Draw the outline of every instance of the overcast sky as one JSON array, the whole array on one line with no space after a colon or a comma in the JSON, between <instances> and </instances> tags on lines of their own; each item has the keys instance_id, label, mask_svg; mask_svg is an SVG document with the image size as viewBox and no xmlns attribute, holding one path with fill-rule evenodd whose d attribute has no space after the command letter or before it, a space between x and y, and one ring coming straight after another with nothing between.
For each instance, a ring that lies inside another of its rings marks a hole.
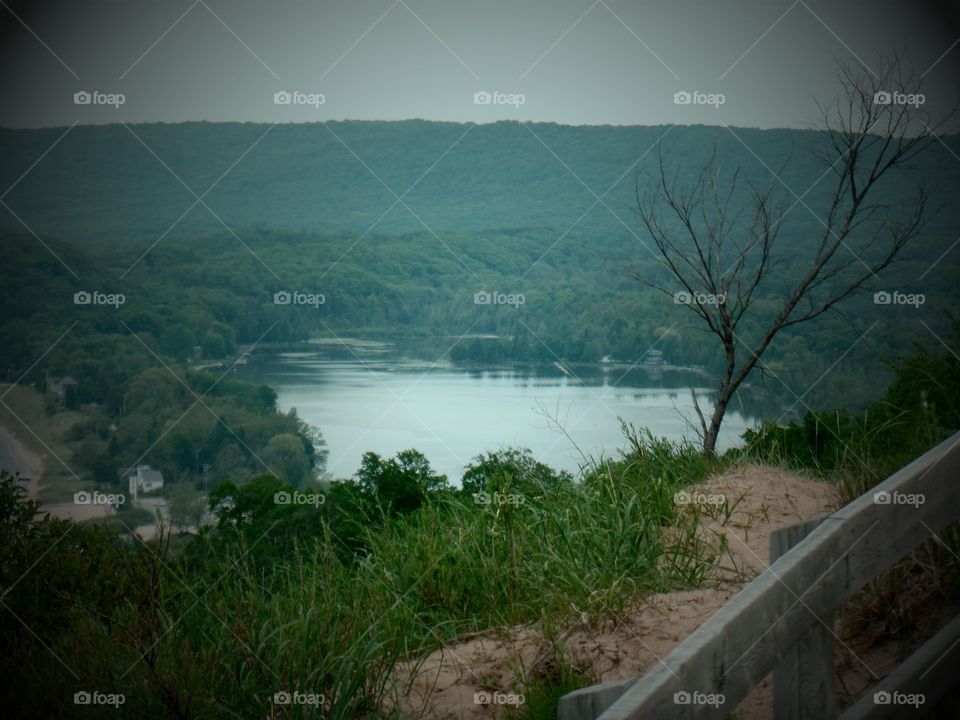
<instances>
[{"instance_id":1,"label":"overcast sky","mask_svg":"<svg viewBox=\"0 0 960 720\"><path fill-rule=\"evenodd\" d=\"M60 126L81 123L208 120L271 122L353 119L427 119L463 122L511 119L578 124L644 125L670 123L700 123L766 127L808 127L816 120L813 99L834 95L834 58L876 67L877 54L905 48L909 63L926 77L928 100L935 107L960 77L960 24L957 3L821 0L774 1L606 0L140 0L0 0L1 125L8 127ZM723 95L723 103L677 105L673 94L684 91ZM90 104L74 104L75 92L97 92ZM291 104L275 104L274 93L291 91ZM492 92L489 105L475 103L475 92Z\"/></svg>"}]
</instances>

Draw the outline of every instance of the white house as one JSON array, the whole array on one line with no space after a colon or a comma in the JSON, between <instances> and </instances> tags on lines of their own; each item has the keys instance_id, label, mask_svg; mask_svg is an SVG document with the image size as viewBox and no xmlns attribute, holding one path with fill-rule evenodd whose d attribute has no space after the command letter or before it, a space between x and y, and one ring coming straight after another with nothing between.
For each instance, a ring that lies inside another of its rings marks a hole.
<instances>
[{"instance_id":1,"label":"white house","mask_svg":"<svg viewBox=\"0 0 960 720\"><path fill-rule=\"evenodd\" d=\"M161 472L153 469L148 465L140 465L135 468L131 468L128 478L129 482L129 493L132 499L136 500L140 493L148 493L163 488L163 477Z\"/></svg>"}]
</instances>

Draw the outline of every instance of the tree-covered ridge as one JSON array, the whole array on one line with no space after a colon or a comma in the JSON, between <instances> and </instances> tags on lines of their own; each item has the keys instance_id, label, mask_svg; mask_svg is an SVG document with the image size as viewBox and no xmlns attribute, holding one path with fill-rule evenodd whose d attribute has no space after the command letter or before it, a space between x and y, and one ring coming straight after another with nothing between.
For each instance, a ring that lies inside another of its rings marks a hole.
<instances>
[{"instance_id":1,"label":"tree-covered ridge","mask_svg":"<svg viewBox=\"0 0 960 720\"><path fill-rule=\"evenodd\" d=\"M207 358L229 355L241 344L296 340L331 329L342 335L391 330L426 335L497 334L501 341L459 343L456 359L595 362L606 355L632 363L654 345L672 362L716 367L717 353L669 299L640 289L630 277L638 272L655 284L670 282L635 214L637 192L655 185L658 147L677 182L694 177L711 153L727 175L739 168L741 193L770 184L791 209L780 228L787 261L776 270L783 286L800 271L822 226L823 200L829 196L829 169L817 155L829 142L823 132L706 127L576 127L508 122L476 126L413 120L290 125L186 123L0 131L1 181L16 182L4 202L39 235L32 238L11 213L0 213L0 224L13 232L4 237L2 359L7 370L23 368L58 337L57 320L78 319L81 325L63 341L76 358L75 338L119 319L127 326L90 354L109 368L114 358L141 354L128 330L143 338L158 353L183 359L198 344ZM790 385L792 372L825 370L875 318L880 321L840 369L853 371L904 346L915 337L917 313L901 307L878 308L864 295L843 308L847 319L823 323L809 334L785 334L764 359ZM960 215L948 192L960 179L960 168L948 151L959 143L950 135L907 174L935 179L930 207L943 206L878 290L925 293L924 320L932 326L950 303L955 254L948 253ZM57 305L59 299L89 289L124 293L129 301L115 313ZM280 290L322 293L326 302L318 309L273 306L272 295ZM481 290L524 294L523 308L475 306L472 297ZM773 313L781 286L773 283L757 305ZM900 200L900 185L878 186L878 200ZM44 161L19 177L61 137ZM743 327L745 343L756 328Z\"/></svg>"},{"instance_id":2,"label":"tree-covered ridge","mask_svg":"<svg viewBox=\"0 0 960 720\"><path fill-rule=\"evenodd\" d=\"M690 126L566 126L549 123L522 124L508 121L479 125L412 120L399 122L352 121L308 124L197 123L88 126L34 130L0 129L1 183L8 188L63 134L56 146L4 199L32 229L43 235L119 245L151 243L168 231L170 237L187 237L225 230L216 215L241 235L265 228L326 234L344 231L358 235L375 224L379 233L397 234L425 231L421 221L438 233L550 226L558 235L571 228L569 241L586 238L608 244L636 242L630 229L636 181L647 186L655 176L650 150L660 144L671 161L693 173L716 145L719 163L725 167L743 166L745 177L764 184L774 170L790 190L815 209L827 190L819 181L825 168L815 154L829 142L822 132ZM955 186L960 170L945 148L916 169L947 187ZM801 206L792 220L799 233L816 230L819 222ZM3 227L22 229L18 221L5 211L0 217ZM960 145L955 136L943 140L955 153ZM204 199L177 223L197 197ZM384 216L399 195L403 200Z\"/></svg>"},{"instance_id":3,"label":"tree-covered ridge","mask_svg":"<svg viewBox=\"0 0 960 720\"><path fill-rule=\"evenodd\" d=\"M258 386L197 372L177 373L165 368L148 368L124 383L121 413L111 429L104 420L106 413L98 413L74 426L70 432L80 443L73 458L91 471L95 481L108 486L116 481L116 472L146 460L163 471L168 480L197 480L202 473L212 484L228 479L243 481L257 474L272 473L297 486L310 481L323 470L326 454L319 436L292 413L277 413L275 392L267 386ZM208 472L201 473L201 458Z\"/></svg>"},{"instance_id":4,"label":"tree-covered ridge","mask_svg":"<svg viewBox=\"0 0 960 720\"><path fill-rule=\"evenodd\" d=\"M717 369L721 358L683 307L637 284L625 271L629 258L598 244L560 245L543 254L556 239L549 228L448 235L442 245L428 232L397 236L371 235L358 244L351 234L321 236L265 231L247 239L256 257L227 234L192 241L163 240L122 280L117 279L142 253L137 247L110 252L47 239L46 243L68 266L61 266L35 238L22 234L2 236L7 263L0 270L0 303L5 321L0 328L0 365L7 379L15 379L43 354L31 380L42 380L43 372L76 377L78 402L100 402L119 413L124 383L162 358L171 365L183 365L198 346L203 359L232 358L249 347L299 341L333 332L342 337L386 333L410 337L450 337L436 352L448 350L455 362L598 362L606 356L628 363L640 361L648 349L658 348L671 363ZM919 316L935 331L943 328L942 310L952 307L952 259L949 255L924 279L924 307L875 305L869 293L849 299L842 316L827 317L802 332L785 332L763 360L789 386L805 387L841 357L842 361L813 391L806 402L816 405L819 398L855 403L872 400L880 386L865 379L884 370L879 359L896 355L916 338ZM74 305L74 292L96 289L125 294L121 306ZM274 294L282 290L323 294L320 306L275 305ZM523 306L475 304L474 294L481 291L524 294ZM907 279L923 274L923 263L906 261L895 271L889 287L911 290ZM767 313L777 307L775 294L758 301ZM784 391L772 376L767 379L770 391ZM498 339L454 338L495 334ZM851 349L854 338L869 332ZM542 255L533 271L523 274Z\"/></svg>"}]
</instances>

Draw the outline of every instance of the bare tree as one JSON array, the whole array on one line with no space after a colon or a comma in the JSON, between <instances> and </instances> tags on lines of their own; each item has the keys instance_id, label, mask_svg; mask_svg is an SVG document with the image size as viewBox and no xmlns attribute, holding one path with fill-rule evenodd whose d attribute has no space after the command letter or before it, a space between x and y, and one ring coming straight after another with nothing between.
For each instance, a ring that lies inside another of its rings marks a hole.
<instances>
[{"instance_id":1,"label":"bare tree","mask_svg":"<svg viewBox=\"0 0 960 720\"><path fill-rule=\"evenodd\" d=\"M866 287L899 257L903 249L918 235L929 212L928 192L919 181L906 193L898 190L898 201L878 199L877 186L909 169L913 160L937 141L935 133L956 113L956 105L937 122L923 108L920 79L903 73L899 56L882 62L879 73L838 62L840 95L835 104L819 107L824 177L833 175L832 190L816 235L804 247L782 248L778 238L788 212L808 201L788 188L779 178L790 159L771 171L769 184L762 187L743 181L740 168L723 180L715 150L692 183L684 184L669 179L662 152L658 152L658 179L643 196L638 178L636 197L641 223L654 243L665 272L636 271L633 276L641 283L681 300L719 340L726 360L708 423L694 393L693 397L706 455L714 453L721 424L730 400L781 330L814 319ZM804 272L788 281L776 269L784 263L786 251L806 254ZM740 327L745 317L763 326L747 340ZM666 282L653 277L667 275ZM768 301L776 297L773 309Z\"/></svg>"}]
</instances>

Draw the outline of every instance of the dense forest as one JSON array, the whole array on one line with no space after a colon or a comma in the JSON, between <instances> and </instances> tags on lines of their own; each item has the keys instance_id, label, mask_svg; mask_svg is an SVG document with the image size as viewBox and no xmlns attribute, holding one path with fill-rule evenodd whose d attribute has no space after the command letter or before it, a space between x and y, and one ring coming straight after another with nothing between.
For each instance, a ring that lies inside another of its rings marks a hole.
<instances>
[{"instance_id":1,"label":"dense forest","mask_svg":"<svg viewBox=\"0 0 960 720\"><path fill-rule=\"evenodd\" d=\"M815 153L824 139L818 132L710 128L572 127L504 122L481 126L408 120L396 123L359 122L280 126L191 123L0 132L0 152L8 159L0 179L12 184L0 222L12 231L5 238L3 366L8 373L49 344L67 317L90 318L92 307L68 308L74 291L123 292L124 307L104 315L154 339L158 353L183 359L198 344L207 357L227 357L241 344L296 340L328 330L344 333L499 335L501 341L460 343L457 360L502 358L594 362L605 356L632 362L656 344L676 364L714 365L720 359L687 312L638 285L630 274L664 277L635 218L635 191L653 183L652 144L659 138L678 177L695 174L714 146L720 163L763 185L785 159L782 194L794 206L783 227L784 278L801 270L805 250L816 235L830 184ZM834 387L820 387L825 396L862 404L872 398L860 381L878 370L877 357L896 355L914 338L914 307L877 307L866 293L845 304L844 313L777 342L766 361L793 384L816 377L849 347L848 338L881 321L845 359ZM930 153L913 172L934 178L931 220L922 237L874 289L924 293L923 318L933 328L942 327L956 260L948 251L958 210L937 187L951 187L960 171L946 153ZM273 306L274 292L321 293L324 304L299 308ZM475 292L522 293L524 305L476 306ZM52 153L20 183L17 177L62 134ZM54 314L31 293L67 298ZM764 288L770 304L777 302L777 284ZM263 136L235 168L236 155Z\"/></svg>"},{"instance_id":2,"label":"dense forest","mask_svg":"<svg viewBox=\"0 0 960 720\"><path fill-rule=\"evenodd\" d=\"M149 245L160 238L196 238L232 229L246 242L266 230L309 233L314 239L346 232L354 240L367 234L398 236L432 229L445 242L449 234L548 227L555 237L533 244L538 256L569 229L556 248L560 253L589 239L595 251L622 265L631 259L619 250L636 251L638 225L632 220L636 180L642 188L656 177L655 147L660 143L671 166L690 176L715 148L721 165L742 168L744 175L765 185L774 171L793 192L820 214L831 189L827 167L817 153L827 147L825 134L811 130L727 128L712 126L578 126L503 121L484 125L411 120L399 122L354 121L300 124L196 123L87 126L30 130L0 129L0 152L6 161L0 171L0 185L12 188L3 201L40 236L126 248L133 244ZM942 189L952 187L960 171L947 150L924 156L912 176L933 178ZM797 240L820 227L816 217L799 204L790 218L792 237ZM464 256L467 265L479 272L484 260L505 259L500 248L474 248L479 257ZM24 229L10 213L1 214L0 227ZM23 181L17 179L54 143L54 147ZM956 153L960 139L948 135L942 141ZM948 229L951 215L943 215L936 226ZM888 197L903 187L887 187Z\"/></svg>"},{"instance_id":3,"label":"dense forest","mask_svg":"<svg viewBox=\"0 0 960 720\"><path fill-rule=\"evenodd\" d=\"M665 280L634 215L636 193L654 180L649 148L661 136L665 159L680 176L697 172L714 147L718 161L758 183L771 183L771 168L782 166L783 199L796 205L783 223L782 264L763 291L748 337L778 303L779 284L802 271L805 254L820 227L816 212L830 185L814 152L824 140L818 132L690 127L571 127L504 122L481 126L413 121L394 123L361 122L277 126L197 123L0 131L9 213L0 213L4 262L0 271L0 368L6 381L32 382L44 390L47 376L72 376L78 383L68 402L99 408L74 431L78 461L96 480L106 483L115 469L144 456L174 477L198 477L198 449L219 479L248 477L262 469L264 456L283 458L293 484L323 470L322 438L294 417L277 417L271 391L188 369L202 360L231 362L249 349L283 347L318 335L420 337L426 358L440 337L461 338L448 353L455 363L641 362L647 349L660 349L668 362L716 371L723 359L687 308L635 281L637 272ZM922 235L872 290L923 294L923 305L884 305L862 292L816 323L785 331L770 349L752 383L774 394L817 382L805 397L807 406L837 405L859 410L878 397L890 376L886 363L909 351L918 337L918 317L938 334L947 326L958 256L949 252L958 211L938 189L956 184L960 169L944 152L922 157L936 209ZM158 434L205 392L211 396L178 429L154 445ZM19 182L30 161L62 135L45 162ZM477 293L494 293L513 302L477 302ZM230 163L262 136L236 168ZM880 187L890 198L898 188Z\"/></svg>"}]
</instances>

